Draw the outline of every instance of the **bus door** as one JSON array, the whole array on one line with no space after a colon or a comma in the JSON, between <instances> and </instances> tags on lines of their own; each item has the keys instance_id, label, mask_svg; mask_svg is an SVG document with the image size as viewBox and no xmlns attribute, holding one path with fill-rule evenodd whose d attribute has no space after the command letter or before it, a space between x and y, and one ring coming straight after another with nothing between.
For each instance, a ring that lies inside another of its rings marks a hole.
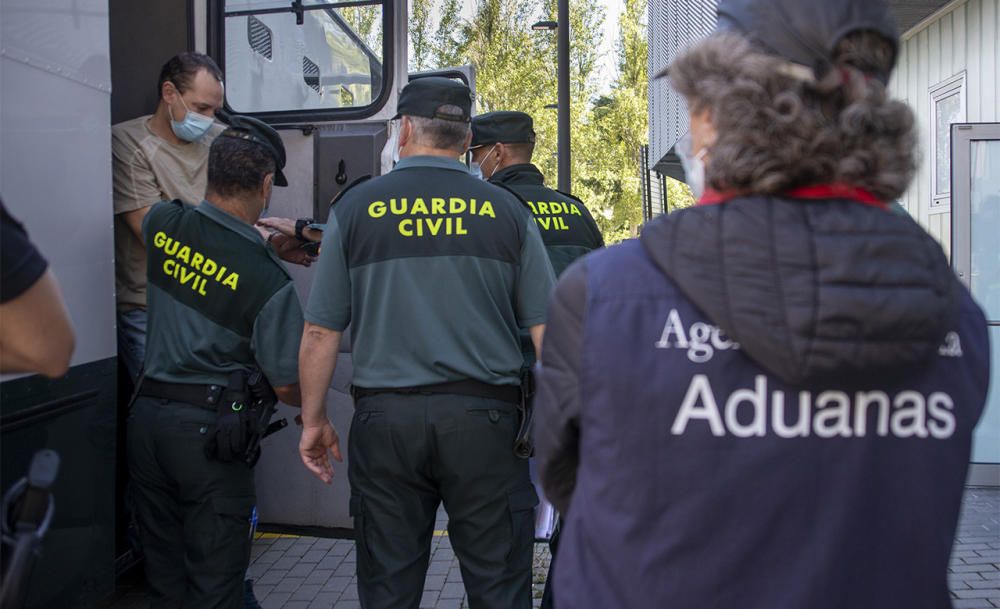
<instances>
[{"instance_id":1,"label":"bus door","mask_svg":"<svg viewBox=\"0 0 1000 609\"><path fill-rule=\"evenodd\" d=\"M109 28L107 0L1 0L0 11L0 196L10 213L22 223L58 281L75 331L76 343L68 374L54 381L35 375L0 375L0 493L5 493L27 474L33 455L44 448L60 456L59 472L51 489L55 513L39 552L21 584L26 608L87 606L113 592L115 577L115 392L116 343L111 192ZM7 567L7 544L0 551Z\"/></svg>"},{"instance_id":2,"label":"bus door","mask_svg":"<svg viewBox=\"0 0 1000 609\"><path fill-rule=\"evenodd\" d=\"M227 112L253 115L275 126L284 141L287 159L285 172L290 186L275 189L267 214L277 217L327 219L331 202L343 189L361 177L378 175L391 168L391 151L384 153L399 90L406 84L406 3L387 0L339 2L268 0L220 0L207 2L206 39L208 50L225 72ZM259 525L262 530L328 536L349 536L351 528L347 463L335 464L336 476L332 485L324 485L305 469L298 454L300 427L294 424L263 440L263 454L256 467ZM344 459L354 406L348 392L352 371L348 331L344 336L333 382L326 396L327 411L340 436ZM289 265L302 303L306 303L316 269ZM275 416L292 422L300 410L282 404Z\"/></svg>"}]
</instances>

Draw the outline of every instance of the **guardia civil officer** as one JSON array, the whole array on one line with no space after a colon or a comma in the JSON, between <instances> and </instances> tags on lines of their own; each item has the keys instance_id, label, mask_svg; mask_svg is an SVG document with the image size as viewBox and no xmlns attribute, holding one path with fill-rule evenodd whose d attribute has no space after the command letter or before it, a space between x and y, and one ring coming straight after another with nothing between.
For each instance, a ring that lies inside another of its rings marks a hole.
<instances>
[{"instance_id":1,"label":"guardia civil officer","mask_svg":"<svg viewBox=\"0 0 1000 609\"><path fill-rule=\"evenodd\" d=\"M496 111L476 116L472 120L473 139L470 147L472 158L489 181L510 189L524 199L531 209L541 233L546 250L557 277L576 259L604 245L603 238L590 212L582 202L571 195L545 187L543 173L531 162L536 140L532 117L526 113L514 111ZM522 349L525 354L525 366L528 371L534 363L534 355L526 336L522 333ZM550 575L555 564L559 532L558 527L550 540ZM542 605L543 609L552 608L552 584L550 576L546 581Z\"/></svg>"},{"instance_id":2,"label":"guardia civil officer","mask_svg":"<svg viewBox=\"0 0 1000 609\"><path fill-rule=\"evenodd\" d=\"M532 210L557 277L578 257L604 246L603 238L590 212L580 200L569 194L545 187L543 174L531 163L536 139L532 117L526 113L513 111L496 111L476 116L472 120L473 138L470 147L473 162L479 165L484 177L493 183L505 186L523 198Z\"/></svg>"},{"instance_id":3,"label":"guardia civil officer","mask_svg":"<svg viewBox=\"0 0 1000 609\"><path fill-rule=\"evenodd\" d=\"M887 203L904 193L915 171L914 117L907 105L890 99L886 88L898 49L898 34L884 0L721 0L718 7L720 29L673 60L668 74L690 109L690 146L678 146L700 205L653 221L637 240L591 255L565 272L551 301L536 417L537 450L545 493L567 517L555 575L556 606L579 608L739 607L743 609L949 608L947 572L969 458L972 431L983 410L990 373L985 317L954 275L940 246L911 219L889 211Z\"/></svg>"},{"instance_id":4,"label":"guardia civil officer","mask_svg":"<svg viewBox=\"0 0 1000 609\"><path fill-rule=\"evenodd\" d=\"M149 326L144 375L128 423L128 458L153 607L242 608L244 599L243 581L250 554L249 520L255 500L252 466L269 405L268 384L284 403L299 404L296 352L304 320L289 273L253 225L268 204L273 186L287 184L282 172L286 154L276 131L251 117L235 117L212 143L208 159L208 185L204 201L194 207L175 200L154 205L142 223L147 252Z\"/></svg>"},{"instance_id":5,"label":"guardia civil officer","mask_svg":"<svg viewBox=\"0 0 1000 609\"><path fill-rule=\"evenodd\" d=\"M456 158L467 149L470 138L471 95L466 85L434 76L411 81L401 93L398 109L401 119L399 162L389 174L352 187L334 204L325 230L316 278L309 299L300 357L304 425L300 448L305 466L327 483L333 474L327 450L340 457L338 438L323 409L342 331L351 323L356 412L350 429L348 474L352 491L350 504L356 530L358 590L362 607L375 609L416 608L421 600L436 512L442 500L449 515L449 536L459 558L471 609L530 608L534 507L538 500L528 475L527 461L514 456L521 363L518 329L527 327L540 349L545 303L554 280L531 212L514 194L475 178Z\"/></svg>"}]
</instances>

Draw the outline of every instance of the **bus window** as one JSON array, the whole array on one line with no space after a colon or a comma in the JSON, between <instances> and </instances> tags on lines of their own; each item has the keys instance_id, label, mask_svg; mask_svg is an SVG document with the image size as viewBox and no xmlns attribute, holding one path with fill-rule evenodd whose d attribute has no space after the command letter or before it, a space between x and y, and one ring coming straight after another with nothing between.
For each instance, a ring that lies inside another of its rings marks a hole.
<instances>
[{"instance_id":1,"label":"bus window","mask_svg":"<svg viewBox=\"0 0 1000 609\"><path fill-rule=\"evenodd\" d=\"M264 0L226 0L224 26L224 62L227 105L231 110L241 113L301 113L305 111L376 111L388 78L384 58L389 51L384 31L388 31L382 0L363 2L325 2L310 0L303 3L299 12L286 1Z\"/></svg>"}]
</instances>

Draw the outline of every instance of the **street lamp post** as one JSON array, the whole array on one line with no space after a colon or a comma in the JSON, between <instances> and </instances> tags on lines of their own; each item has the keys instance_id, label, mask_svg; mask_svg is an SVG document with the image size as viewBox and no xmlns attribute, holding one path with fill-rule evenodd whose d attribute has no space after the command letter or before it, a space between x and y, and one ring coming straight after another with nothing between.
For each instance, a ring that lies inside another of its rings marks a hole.
<instances>
[{"instance_id":1,"label":"street lamp post","mask_svg":"<svg viewBox=\"0 0 1000 609\"><path fill-rule=\"evenodd\" d=\"M571 192L570 90L569 63L570 34L569 29L569 0L558 0L557 15L557 21L539 21L532 25L532 29L538 31L545 31L558 30L557 51L558 115L558 135L557 142L558 160L558 189L565 192Z\"/></svg>"},{"instance_id":2,"label":"street lamp post","mask_svg":"<svg viewBox=\"0 0 1000 609\"><path fill-rule=\"evenodd\" d=\"M571 192L571 175L570 101L569 54L570 41L569 20L569 0L558 0L558 23L562 25L558 29L558 119L558 189L567 192Z\"/></svg>"}]
</instances>

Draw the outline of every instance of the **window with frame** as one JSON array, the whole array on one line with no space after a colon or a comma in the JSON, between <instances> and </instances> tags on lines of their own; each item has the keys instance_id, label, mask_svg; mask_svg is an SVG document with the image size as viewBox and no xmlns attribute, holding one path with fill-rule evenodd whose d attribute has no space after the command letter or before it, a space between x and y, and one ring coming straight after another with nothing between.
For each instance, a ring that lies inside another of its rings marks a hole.
<instances>
[{"instance_id":1,"label":"window with frame","mask_svg":"<svg viewBox=\"0 0 1000 609\"><path fill-rule=\"evenodd\" d=\"M930 131L931 171L931 209L948 210L951 198L951 124L965 122L965 76L964 72L930 88L930 114L932 123Z\"/></svg>"},{"instance_id":2,"label":"window with frame","mask_svg":"<svg viewBox=\"0 0 1000 609\"><path fill-rule=\"evenodd\" d=\"M232 111L240 113L277 113L300 114L305 111L376 110L390 76L384 59L390 56L389 15L383 0L356 0L333 2L318 0L224 0L224 61L227 105Z\"/></svg>"}]
</instances>

